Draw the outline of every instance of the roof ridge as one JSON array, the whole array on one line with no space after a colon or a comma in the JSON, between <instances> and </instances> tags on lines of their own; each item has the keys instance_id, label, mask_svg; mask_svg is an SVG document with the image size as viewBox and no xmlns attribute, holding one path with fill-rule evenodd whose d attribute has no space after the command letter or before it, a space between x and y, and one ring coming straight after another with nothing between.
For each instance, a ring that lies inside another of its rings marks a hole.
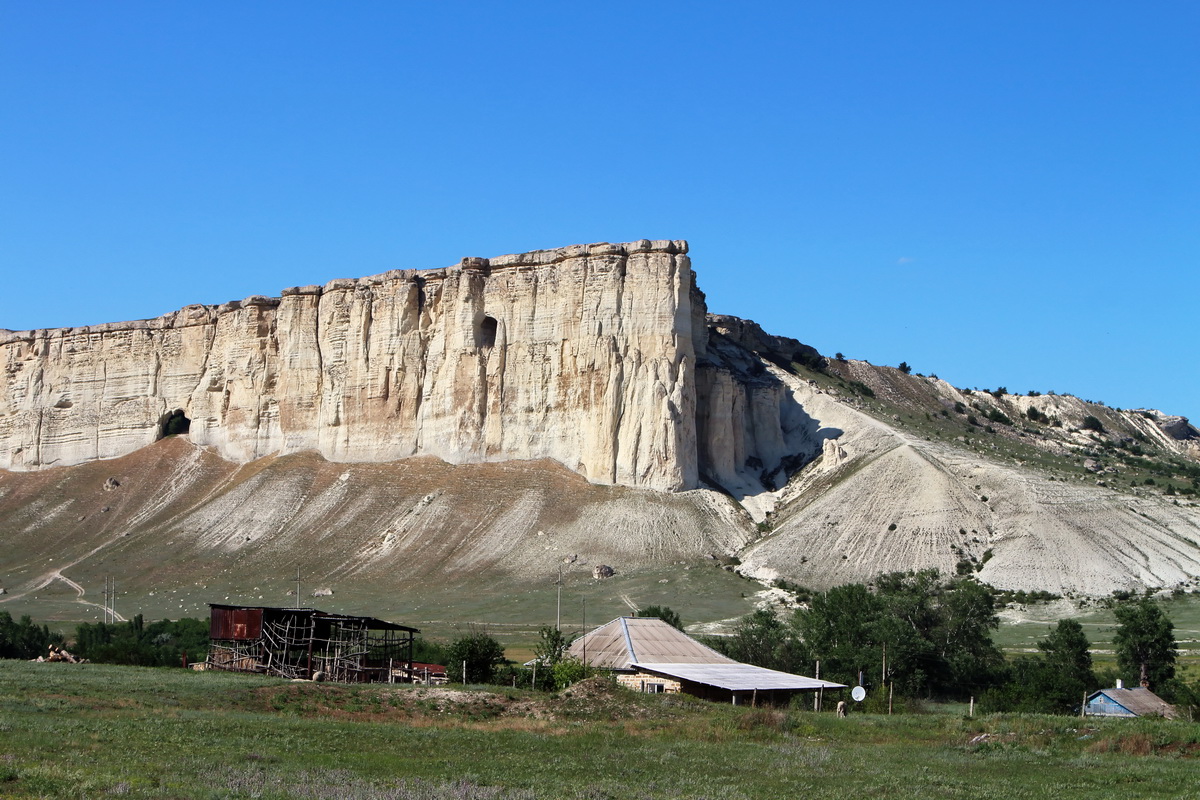
<instances>
[{"instance_id":1,"label":"roof ridge","mask_svg":"<svg viewBox=\"0 0 1200 800\"><path fill-rule=\"evenodd\" d=\"M629 633L627 622L628 618L623 616L620 619L622 630L625 640L626 646L628 650L630 663L636 663L638 660L633 646L632 639Z\"/></svg>"}]
</instances>

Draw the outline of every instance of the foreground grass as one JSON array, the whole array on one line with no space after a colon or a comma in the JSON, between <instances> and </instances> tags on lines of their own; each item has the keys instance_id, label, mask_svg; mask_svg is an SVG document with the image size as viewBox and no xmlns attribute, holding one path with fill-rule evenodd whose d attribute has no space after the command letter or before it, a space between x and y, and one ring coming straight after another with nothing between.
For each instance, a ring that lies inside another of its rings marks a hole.
<instances>
[{"instance_id":1,"label":"foreground grass","mask_svg":"<svg viewBox=\"0 0 1200 800\"><path fill-rule=\"evenodd\" d=\"M291 798L377 797L382 798L741 798L815 796L837 798L1200 797L1195 785L1200 725L1155 721L1098 721L1036 716L995 716L971 720L949 715L898 716L835 715L715 706L690 699L630 695L602 682L590 682L555 697L520 691L431 692L409 687L351 687L294 683L248 676L100 666L0 662L0 797L68 797Z\"/></svg>"}]
</instances>

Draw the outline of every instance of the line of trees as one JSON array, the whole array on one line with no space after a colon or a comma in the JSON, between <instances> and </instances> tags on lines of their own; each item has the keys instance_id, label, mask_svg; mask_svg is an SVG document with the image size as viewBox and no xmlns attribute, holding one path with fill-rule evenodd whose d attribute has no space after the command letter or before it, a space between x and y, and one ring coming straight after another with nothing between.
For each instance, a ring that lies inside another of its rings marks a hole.
<instances>
[{"instance_id":1,"label":"line of trees","mask_svg":"<svg viewBox=\"0 0 1200 800\"><path fill-rule=\"evenodd\" d=\"M183 618L176 621L161 620L146 624L141 614L126 622L116 623L84 623L76 628L73 655L95 662L142 666L182 666L185 654L190 661L205 660L209 644L209 623L195 618Z\"/></svg>"},{"instance_id":2,"label":"line of trees","mask_svg":"<svg viewBox=\"0 0 1200 800\"><path fill-rule=\"evenodd\" d=\"M37 626L28 615L22 617L16 622L8 612L0 612L0 658L32 660L47 655L50 645L63 645L63 635L50 631L46 625Z\"/></svg>"},{"instance_id":3,"label":"line of trees","mask_svg":"<svg viewBox=\"0 0 1200 800\"><path fill-rule=\"evenodd\" d=\"M707 643L737 660L779 670L811 674L818 660L822 678L852 685L862 680L865 687L894 683L897 691L912 697L966 697L996 683L1003 676L1004 656L991 640L991 633L998 625L994 590L968 577L943 578L936 570L884 574L870 584L847 584L813 595L809 608L799 610L786 622L765 609L744 617L730 637L712 637Z\"/></svg>"},{"instance_id":4,"label":"line of trees","mask_svg":"<svg viewBox=\"0 0 1200 800\"><path fill-rule=\"evenodd\" d=\"M1095 671L1083 627L1075 620L1061 620L1038 644L1038 653L1007 660L991 638L998 625L998 592L970 576L943 577L935 570L884 574L868 584L846 584L812 596L810 606L782 619L769 610L757 610L740 620L730 637L710 637L705 642L734 659L773 669L811 675L819 661L821 678L868 688L892 685L898 695L911 698L978 699L983 710L1078 714L1085 693L1114 686L1118 677L1130 688L1144 680L1163 699L1182 706L1200 706L1200 683L1189 686L1176 677L1176 646L1172 624L1160 604L1150 598L1132 599L1115 606L1117 626L1113 641L1118 668Z\"/></svg>"}]
</instances>

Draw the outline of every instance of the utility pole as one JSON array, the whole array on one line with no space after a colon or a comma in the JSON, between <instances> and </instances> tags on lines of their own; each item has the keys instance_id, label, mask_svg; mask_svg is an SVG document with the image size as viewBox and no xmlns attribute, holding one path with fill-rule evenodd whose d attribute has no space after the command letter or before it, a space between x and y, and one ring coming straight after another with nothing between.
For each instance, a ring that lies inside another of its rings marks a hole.
<instances>
[{"instance_id":1,"label":"utility pole","mask_svg":"<svg viewBox=\"0 0 1200 800\"><path fill-rule=\"evenodd\" d=\"M295 608L301 608L301 579L299 566L296 567L296 582L295 599L296 597Z\"/></svg>"},{"instance_id":2,"label":"utility pole","mask_svg":"<svg viewBox=\"0 0 1200 800\"><path fill-rule=\"evenodd\" d=\"M561 599L562 577L562 568L560 564L558 568L557 591L556 625L556 631L561 631Z\"/></svg>"}]
</instances>

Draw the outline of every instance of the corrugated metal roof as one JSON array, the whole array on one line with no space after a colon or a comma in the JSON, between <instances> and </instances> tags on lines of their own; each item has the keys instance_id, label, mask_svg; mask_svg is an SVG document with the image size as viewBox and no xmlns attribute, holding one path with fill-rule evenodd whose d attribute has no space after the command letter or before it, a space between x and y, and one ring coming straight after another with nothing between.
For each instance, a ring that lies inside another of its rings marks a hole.
<instances>
[{"instance_id":1,"label":"corrugated metal roof","mask_svg":"<svg viewBox=\"0 0 1200 800\"><path fill-rule=\"evenodd\" d=\"M734 691L767 690L806 690L847 688L845 685L792 674L737 662L704 664L690 663L647 663L639 661L632 665L635 669Z\"/></svg>"},{"instance_id":2,"label":"corrugated metal roof","mask_svg":"<svg viewBox=\"0 0 1200 800\"><path fill-rule=\"evenodd\" d=\"M636 661L654 663L736 664L739 663L698 642L672 626L656 618L621 617L595 630L575 641L569 650L571 656L583 660L586 650L586 661L590 666L607 669L628 669Z\"/></svg>"},{"instance_id":3,"label":"corrugated metal roof","mask_svg":"<svg viewBox=\"0 0 1200 800\"><path fill-rule=\"evenodd\" d=\"M1117 704L1138 716L1160 716L1174 719L1177 713L1173 705L1167 703L1145 687L1135 687L1133 688L1113 688L1101 690L1090 695L1088 699L1089 704L1099 695L1104 695Z\"/></svg>"}]
</instances>

